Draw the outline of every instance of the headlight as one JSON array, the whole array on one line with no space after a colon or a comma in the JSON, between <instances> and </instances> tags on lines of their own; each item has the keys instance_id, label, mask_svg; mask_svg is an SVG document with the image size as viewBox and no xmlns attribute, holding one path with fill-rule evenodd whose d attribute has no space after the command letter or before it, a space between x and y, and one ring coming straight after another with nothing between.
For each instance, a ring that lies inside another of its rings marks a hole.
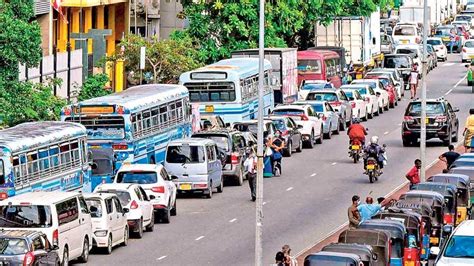
<instances>
[{"instance_id":1,"label":"headlight","mask_svg":"<svg viewBox=\"0 0 474 266\"><path fill-rule=\"evenodd\" d=\"M103 237L107 236L107 230L99 230L94 232L95 236L99 237Z\"/></svg>"}]
</instances>

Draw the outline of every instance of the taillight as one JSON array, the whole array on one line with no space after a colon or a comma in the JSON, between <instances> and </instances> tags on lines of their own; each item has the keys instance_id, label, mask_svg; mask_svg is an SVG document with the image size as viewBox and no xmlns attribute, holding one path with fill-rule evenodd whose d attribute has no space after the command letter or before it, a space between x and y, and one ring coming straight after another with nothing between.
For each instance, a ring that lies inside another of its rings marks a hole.
<instances>
[{"instance_id":1,"label":"taillight","mask_svg":"<svg viewBox=\"0 0 474 266\"><path fill-rule=\"evenodd\" d=\"M0 192L0 200L3 200L8 198L8 194L5 192Z\"/></svg>"},{"instance_id":2,"label":"taillight","mask_svg":"<svg viewBox=\"0 0 474 266\"><path fill-rule=\"evenodd\" d=\"M404 121L409 123L413 123L414 122L414 118L411 116L404 116Z\"/></svg>"},{"instance_id":3,"label":"taillight","mask_svg":"<svg viewBox=\"0 0 474 266\"><path fill-rule=\"evenodd\" d=\"M468 51L464 48L463 47L462 52L466 52Z\"/></svg>"},{"instance_id":4,"label":"taillight","mask_svg":"<svg viewBox=\"0 0 474 266\"><path fill-rule=\"evenodd\" d=\"M59 245L59 233L58 229L57 229L53 231L52 240L53 247L54 245L57 246Z\"/></svg>"},{"instance_id":5,"label":"taillight","mask_svg":"<svg viewBox=\"0 0 474 266\"><path fill-rule=\"evenodd\" d=\"M301 120L306 121L308 121L309 120L307 116L304 114L301 115Z\"/></svg>"},{"instance_id":6,"label":"taillight","mask_svg":"<svg viewBox=\"0 0 474 266\"><path fill-rule=\"evenodd\" d=\"M128 149L128 145L126 144L116 144L112 145L112 148L115 150L124 150Z\"/></svg>"},{"instance_id":7,"label":"taillight","mask_svg":"<svg viewBox=\"0 0 474 266\"><path fill-rule=\"evenodd\" d=\"M165 189L164 186L159 186L157 187L152 187L152 192L159 193L165 193Z\"/></svg>"},{"instance_id":8,"label":"taillight","mask_svg":"<svg viewBox=\"0 0 474 266\"><path fill-rule=\"evenodd\" d=\"M338 106L342 105L342 102L338 101L334 101L336 102L331 102L329 103L333 106Z\"/></svg>"},{"instance_id":9,"label":"taillight","mask_svg":"<svg viewBox=\"0 0 474 266\"><path fill-rule=\"evenodd\" d=\"M356 103L355 102L351 102L352 109L353 108L357 107L356 106Z\"/></svg>"},{"instance_id":10,"label":"taillight","mask_svg":"<svg viewBox=\"0 0 474 266\"><path fill-rule=\"evenodd\" d=\"M447 117L443 115L442 116L438 116L435 118L435 122L445 122L447 121Z\"/></svg>"},{"instance_id":11,"label":"taillight","mask_svg":"<svg viewBox=\"0 0 474 266\"><path fill-rule=\"evenodd\" d=\"M239 153L234 152L234 153L231 154L231 164L238 164L239 162Z\"/></svg>"},{"instance_id":12,"label":"taillight","mask_svg":"<svg viewBox=\"0 0 474 266\"><path fill-rule=\"evenodd\" d=\"M374 161L371 160L366 163L369 165L374 165L375 164Z\"/></svg>"},{"instance_id":13,"label":"taillight","mask_svg":"<svg viewBox=\"0 0 474 266\"><path fill-rule=\"evenodd\" d=\"M29 252L25 254L24 260L23 262L23 266L28 266L33 265L34 261L34 257L35 259L33 252Z\"/></svg>"},{"instance_id":14,"label":"taillight","mask_svg":"<svg viewBox=\"0 0 474 266\"><path fill-rule=\"evenodd\" d=\"M326 119L328 118L324 115L320 118L324 121L328 120Z\"/></svg>"},{"instance_id":15,"label":"taillight","mask_svg":"<svg viewBox=\"0 0 474 266\"><path fill-rule=\"evenodd\" d=\"M134 200L131 202L130 209L137 209L139 207L137 202Z\"/></svg>"}]
</instances>

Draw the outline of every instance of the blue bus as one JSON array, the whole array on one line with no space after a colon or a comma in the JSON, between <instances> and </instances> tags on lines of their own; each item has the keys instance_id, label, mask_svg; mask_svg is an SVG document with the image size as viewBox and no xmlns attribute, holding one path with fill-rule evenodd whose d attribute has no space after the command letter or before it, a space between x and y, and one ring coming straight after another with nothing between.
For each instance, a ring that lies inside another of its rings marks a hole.
<instances>
[{"instance_id":1,"label":"blue bus","mask_svg":"<svg viewBox=\"0 0 474 266\"><path fill-rule=\"evenodd\" d=\"M71 191L78 190L90 193L90 169L87 144L87 136L85 126L75 123L54 122L35 122L25 123L0 131L0 199L5 199L14 195L32 191Z\"/></svg>"},{"instance_id":2,"label":"blue bus","mask_svg":"<svg viewBox=\"0 0 474 266\"><path fill-rule=\"evenodd\" d=\"M86 127L87 131L88 146L92 157L92 189L101 183L109 183L113 181L114 175L123 163L158 163L164 160L165 149L168 143L173 140L191 136L191 126L189 97L188 90L182 85L173 85L151 84L132 87L124 91L101 97L91 99L63 108L61 115L63 121L80 123Z\"/></svg>"},{"instance_id":3,"label":"blue bus","mask_svg":"<svg viewBox=\"0 0 474 266\"><path fill-rule=\"evenodd\" d=\"M226 123L239 122L245 120L251 120L257 118L258 106L259 58L234 58L220 61L216 63L191 71L183 73L180 77L180 83L188 88L191 103L198 103L200 115L220 115ZM272 66L268 60L265 60L264 65L265 75L264 86L264 114L269 114L274 106L274 101L273 90L270 84Z\"/></svg>"}]
</instances>

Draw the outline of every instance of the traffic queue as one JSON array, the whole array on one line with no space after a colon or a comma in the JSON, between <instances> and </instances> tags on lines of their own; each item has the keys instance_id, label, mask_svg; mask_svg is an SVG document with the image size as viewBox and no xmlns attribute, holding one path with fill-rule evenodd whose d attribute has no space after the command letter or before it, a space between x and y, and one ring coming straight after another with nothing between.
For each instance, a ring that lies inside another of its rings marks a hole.
<instances>
[{"instance_id":1,"label":"traffic queue","mask_svg":"<svg viewBox=\"0 0 474 266\"><path fill-rule=\"evenodd\" d=\"M397 201L393 200L370 219L362 221L356 228L349 228L340 233L337 243L333 243L326 246L319 252L308 255L305 259L304 266L317 265L340 265L335 263L348 263L346 265L421 265L431 259L435 259L435 265L443 266L452 265L468 265L474 254L474 223L471 211L474 200L474 153L464 153L456 161L463 164L453 164L441 173L429 176L425 182L411 185L410 190L402 194Z\"/></svg>"}]
</instances>

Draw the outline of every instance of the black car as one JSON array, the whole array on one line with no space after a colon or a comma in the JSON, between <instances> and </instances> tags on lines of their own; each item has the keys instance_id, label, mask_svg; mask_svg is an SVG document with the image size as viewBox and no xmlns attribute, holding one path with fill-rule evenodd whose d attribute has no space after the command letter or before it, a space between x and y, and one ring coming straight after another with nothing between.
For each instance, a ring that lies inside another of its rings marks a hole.
<instances>
[{"instance_id":1,"label":"black car","mask_svg":"<svg viewBox=\"0 0 474 266\"><path fill-rule=\"evenodd\" d=\"M223 176L225 181L231 180L236 182L240 186L241 186L246 175L246 170L243 164L246 158L246 148L250 147L250 146L245 137L241 132L231 129L218 129L216 130L201 131L192 135L193 138L205 138L213 140L217 145L219 153L225 155L225 163L223 163Z\"/></svg>"},{"instance_id":2,"label":"black car","mask_svg":"<svg viewBox=\"0 0 474 266\"><path fill-rule=\"evenodd\" d=\"M398 69L402 76L407 89L409 89L408 84L409 86L409 78L413 64L413 60L409 55L403 54L389 54L384 56L383 68L387 68L394 69Z\"/></svg>"},{"instance_id":3,"label":"black car","mask_svg":"<svg viewBox=\"0 0 474 266\"><path fill-rule=\"evenodd\" d=\"M291 117L271 115L268 119L273 121L274 127L282 133L281 137L285 140L285 147L283 151L283 156L291 157L294 150L297 152L301 152L303 147L303 138L301 133L299 130L302 126L297 125L295 121ZM322 138L321 136L320 140L321 142Z\"/></svg>"},{"instance_id":4,"label":"black car","mask_svg":"<svg viewBox=\"0 0 474 266\"><path fill-rule=\"evenodd\" d=\"M60 262L57 250L58 250L58 246L53 246L48 240L45 234L37 231L17 230L2 230L0 233L0 265L26 265L30 266L37 265L60 265Z\"/></svg>"},{"instance_id":5,"label":"black car","mask_svg":"<svg viewBox=\"0 0 474 266\"><path fill-rule=\"evenodd\" d=\"M426 139L438 138L443 141L444 145L448 146L453 142L458 142L459 122L456 113L460 110L457 108L453 108L449 102L443 98L439 98L437 99L428 99L426 105ZM420 136L421 120L421 100L417 99L409 103L405 112L404 121L403 119L401 130L403 146L409 146L415 143L417 143Z\"/></svg>"},{"instance_id":6,"label":"black car","mask_svg":"<svg viewBox=\"0 0 474 266\"><path fill-rule=\"evenodd\" d=\"M233 124L233 128L241 132L250 132L255 136L253 137L257 138L258 128L258 120L251 120L247 121L237 122ZM264 137L265 139L268 135L273 136L275 133L276 129L271 120L265 120L263 121L264 127Z\"/></svg>"}]
</instances>

